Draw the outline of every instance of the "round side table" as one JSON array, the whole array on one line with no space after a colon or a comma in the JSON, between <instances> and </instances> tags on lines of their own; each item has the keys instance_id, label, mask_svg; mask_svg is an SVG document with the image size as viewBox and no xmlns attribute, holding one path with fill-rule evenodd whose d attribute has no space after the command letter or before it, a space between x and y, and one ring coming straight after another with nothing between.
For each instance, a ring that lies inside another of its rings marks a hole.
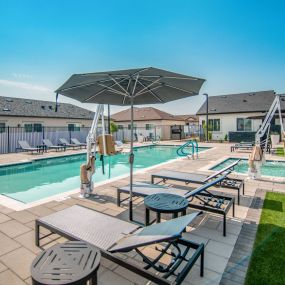
<instances>
[{"instance_id":1,"label":"round side table","mask_svg":"<svg viewBox=\"0 0 285 285\"><path fill-rule=\"evenodd\" d=\"M189 204L187 199L178 195L165 193L160 193L158 194L153 194L148 196L144 199L144 203L146 208L145 215L145 222L146 226L149 225L150 214L150 210L155 212L156 214L156 222L160 224L161 218L161 213L169 213L173 215L173 218L177 218L180 211L182 215L186 215L186 210Z\"/></svg>"},{"instance_id":2,"label":"round side table","mask_svg":"<svg viewBox=\"0 0 285 285\"><path fill-rule=\"evenodd\" d=\"M97 285L97 272L100 265L100 261L101 255L99 249L84 242L74 241L70 241L63 244L58 244L42 252L36 257L31 266L31 272L33 285L65 285L69 284L78 285L85 285L89 280L89 284L93 285Z\"/></svg>"}]
</instances>

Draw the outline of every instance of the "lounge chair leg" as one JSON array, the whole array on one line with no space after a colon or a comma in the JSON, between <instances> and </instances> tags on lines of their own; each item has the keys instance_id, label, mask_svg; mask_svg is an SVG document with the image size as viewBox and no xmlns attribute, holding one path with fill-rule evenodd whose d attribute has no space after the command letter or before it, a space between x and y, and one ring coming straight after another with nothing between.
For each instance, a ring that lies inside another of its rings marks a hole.
<instances>
[{"instance_id":1,"label":"lounge chair leg","mask_svg":"<svg viewBox=\"0 0 285 285\"><path fill-rule=\"evenodd\" d=\"M133 221L133 205L131 199L129 202L129 217L130 221Z\"/></svg>"},{"instance_id":2,"label":"lounge chair leg","mask_svg":"<svg viewBox=\"0 0 285 285\"><path fill-rule=\"evenodd\" d=\"M200 263L200 276L203 277L204 275L204 246L201 252Z\"/></svg>"},{"instance_id":3,"label":"lounge chair leg","mask_svg":"<svg viewBox=\"0 0 285 285\"><path fill-rule=\"evenodd\" d=\"M119 208L121 203L120 196L121 196L120 193L119 189L117 189L117 205Z\"/></svg>"},{"instance_id":4,"label":"lounge chair leg","mask_svg":"<svg viewBox=\"0 0 285 285\"><path fill-rule=\"evenodd\" d=\"M223 236L226 236L226 213L224 213L223 216Z\"/></svg>"},{"instance_id":5,"label":"lounge chair leg","mask_svg":"<svg viewBox=\"0 0 285 285\"><path fill-rule=\"evenodd\" d=\"M235 201L233 201L232 210L233 211L232 214L234 218L235 216Z\"/></svg>"},{"instance_id":6,"label":"lounge chair leg","mask_svg":"<svg viewBox=\"0 0 285 285\"><path fill-rule=\"evenodd\" d=\"M40 227L36 222L35 227L35 240L36 246L38 246L39 248L40 244L40 240L39 236L40 228L39 230Z\"/></svg>"},{"instance_id":7,"label":"lounge chair leg","mask_svg":"<svg viewBox=\"0 0 285 285\"><path fill-rule=\"evenodd\" d=\"M154 178L155 177L151 176L151 183L154 184Z\"/></svg>"},{"instance_id":8,"label":"lounge chair leg","mask_svg":"<svg viewBox=\"0 0 285 285\"><path fill-rule=\"evenodd\" d=\"M238 205L240 205L240 188L238 188Z\"/></svg>"},{"instance_id":9,"label":"lounge chair leg","mask_svg":"<svg viewBox=\"0 0 285 285\"><path fill-rule=\"evenodd\" d=\"M244 196L245 194L245 186L244 182L242 182L243 194Z\"/></svg>"},{"instance_id":10,"label":"lounge chair leg","mask_svg":"<svg viewBox=\"0 0 285 285\"><path fill-rule=\"evenodd\" d=\"M150 213L149 209L146 208L145 211L145 226L148 226L149 225Z\"/></svg>"}]
</instances>

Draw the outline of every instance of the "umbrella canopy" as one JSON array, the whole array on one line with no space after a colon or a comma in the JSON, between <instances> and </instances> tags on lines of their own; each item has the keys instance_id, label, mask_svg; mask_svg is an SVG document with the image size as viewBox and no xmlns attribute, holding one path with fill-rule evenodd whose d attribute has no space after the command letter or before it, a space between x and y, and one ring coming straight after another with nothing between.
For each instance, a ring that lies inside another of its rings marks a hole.
<instances>
[{"instance_id":1,"label":"umbrella canopy","mask_svg":"<svg viewBox=\"0 0 285 285\"><path fill-rule=\"evenodd\" d=\"M201 87L205 80L150 67L146 68L124 70L82 74L74 74L59 88L55 92L77 100L83 103L95 103L115 105L131 105L131 96L133 93L134 105L145 104L149 104L164 103L198 94Z\"/></svg>"},{"instance_id":2,"label":"umbrella canopy","mask_svg":"<svg viewBox=\"0 0 285 285\"><path fill-rule=\"evenodd\" d=\"M205 80L164 70L151 67L141 68L124 70L100 72L83 74L74 74L59 88L55 92L71 98L79 101L83 103L87 103L106 104L123 106L126 105L131 105L131 139L130 162L130 218L132 221L132 195L133 173L133 163L134 159L133 148L133 105L165 103L191 96L198 95L201 87Z\"/></svg>"}]
</instances>

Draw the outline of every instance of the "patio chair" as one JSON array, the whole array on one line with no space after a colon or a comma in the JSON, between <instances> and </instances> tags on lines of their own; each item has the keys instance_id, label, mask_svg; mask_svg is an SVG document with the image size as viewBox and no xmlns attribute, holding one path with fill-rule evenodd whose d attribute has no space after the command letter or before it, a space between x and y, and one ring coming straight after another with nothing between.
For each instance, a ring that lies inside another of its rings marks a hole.
<instances>
[{"instance_id":1,"label":"patio chair","mask_svg":"<svg viewBox=\"0 0 285 285\"><path fill-rule=\"evenodd\" d=\"M212 180L227 172L228 176L234 168L240 161L240 159L236 161L211 175L200 174L192 172L186 172L167 170L162 170L158 172L151 175L151 182L154 183L156 178L161 179L164 183L168 180L178 181L183 182L186 184L192 183L197 184L203 184ZM218 186L222 186L226 188L237 190L238 204L240 204L240 190L242 189L244 196L244 180L240 179L232 178L225 176L224 178Z\"/></svg>"},{"instance_id":2,"label":"patio chair","mask_svg":"<svg viewBox=\"0 0 285 285\"><path fill-rule=\"evenodd\" d=\"M86 149L87 145L86 143L81 143L78 139L74 138L71 138L72 143L80 147L81 149L81 147L85 147Z\"/></svg>"},{"instance_id":3,"label":"patio chair","mask_svg":"<svg viewBox=\"0 0 285 285\"><path fill-rule=\"evenodd\" d=\"M69 143L65 138L60 138L59 140L61 145L65 146L66 147L72 148L74 149L79 147L81 148L80 146L73 143L74 144Z\"/></svg>"},{"instance_id":4,"label":"patio chair","mask_svg":"<svg viewBox=\"0 0 285 285\"><path fill-rule=\"evenodd\" d=\"M43 139L43 144L49 149L56 149L54 150L58 151L62 150L65 151L65 147L64 146L54 145L53 144L49 139Z\"/></svg>"},{"instance_id":5,"label":"patio chair","mask_svg":"<svg viewBox=\"0 0 285 285\"><path fill-rule=\"evenodd\" d=\"M245 150L249 151L252 150L255 144L254 142L241 142L239 143L238 143L231 147L231 152L235 151L236 150Z\"/></svg>"},{"instance_id":6,"label":"patio chair","mask_svg":"<svg viewBox=\"0 0 285 285\"><path fill-rule=\"evenodd\" d=\"M53 234L57 234L71 240L75 240L87 242L99 248L103 257L157 284L167 285L168 284L181 284L200 256L201 260L200 275L203 276L204 264L204 243L199 244L182 238L182 233L185 229L201 212L197 212L161 223L142 228L135 224L121 220L116 218L79 205L75 205L45 217L39 218L35 221L36 237L36 245L40 247L40 240L44 238L40 233L40 227L47 229L51 232L44 237ZM140 248L150 245L157 244L162 243L162 249L157 249L158 256L153 259L147 256ZM135 252L142 258L142 262L134 262L133 255L129 256L124 254L124 259L122 253ZM171 258L167 263L160 261L166 254Z\"/></svg>"},{"instance_id":7,"label":"patio chair","mask_svg":"<svg viewBox=\"0 0 285 285\"><path fill-rule=\"evenodd\" d=\"M33 147L31 147L27 141L23 140L19 141L18 140L18 144L20 145L20 148L17 148L23 151L30 152L32 153L35 152L39 153L39 148Z\"/></svg>"},{"instance_id":8,"label":"patio chair","mask_svg":"<svg viewBox=\"0 0 285 285\"><path fill-rule=\"evenodd\" d=\"M209 192L207 189L218 184L226 177L228 173L227 173L195 189L186 190L186 189L167 187L168 186L146 183L142 182L138 182L134 184L132 189L133 197L145 197L149 195L161 193L169 193L178 195L188 199L189 203L188 207L192 208L219 214L223 216L223 235L226 236L226 216L232 206L232 215L235 216L235 199L232 197L228 197L214 194ZM128 185L123 187L117 188L117 206L120 207L122 202L129 198L121 199L121 193L130 194L130 186ZM133 211L132 207L130 210Z\"/></svg>"}]
</instances>

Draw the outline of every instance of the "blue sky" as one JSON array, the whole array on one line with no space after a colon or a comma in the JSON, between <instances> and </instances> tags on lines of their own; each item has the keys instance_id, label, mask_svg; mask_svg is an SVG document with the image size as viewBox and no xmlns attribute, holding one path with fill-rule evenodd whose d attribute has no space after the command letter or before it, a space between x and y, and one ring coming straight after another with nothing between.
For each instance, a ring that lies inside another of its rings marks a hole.
<instances>
[{"instance_id":1,"label":"blue sky","mask_svg":"<svg viewBox=\"0 0 285 285\"><path fill-rule=\"evenodd\" d=\"M241 0L188 0L183 1L151 0L138 1L134 0L109 1L37 0L0 0L0 96L10 96L49 100L54 100L54 90L58 87L73 73L90 72L137 67L152 66L207 79L201 91L214 95L275 89L278 92L285 92L285 24L284 19L285 1ZM200 95L195 97L156 106L166 111L176 114L194 113L205 99ZM114 113L119 107L112 107ZM69 101L61 97L60 101Z\"/></svg>"}]
</instances>

